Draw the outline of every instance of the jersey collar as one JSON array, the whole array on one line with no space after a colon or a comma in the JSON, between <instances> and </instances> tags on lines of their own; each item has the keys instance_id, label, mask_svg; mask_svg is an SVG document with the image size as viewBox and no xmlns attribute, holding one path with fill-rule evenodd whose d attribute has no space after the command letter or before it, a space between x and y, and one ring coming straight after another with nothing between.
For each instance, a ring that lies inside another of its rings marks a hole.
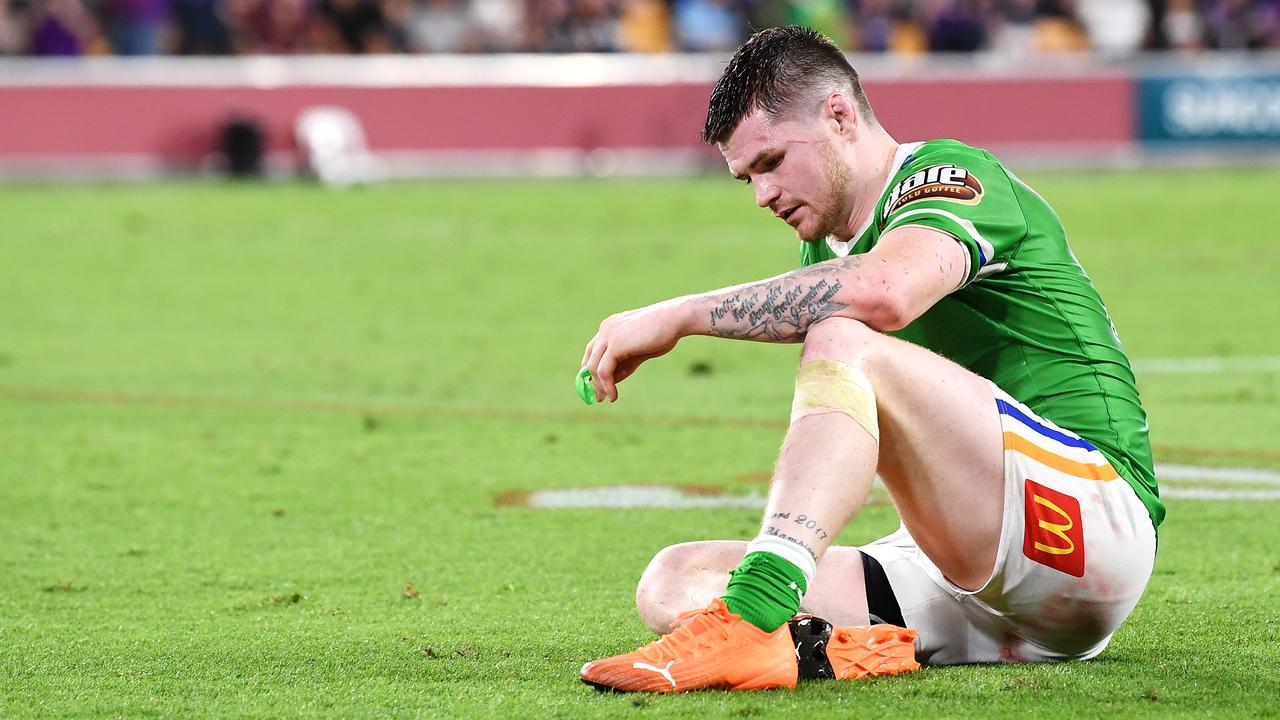
<instances>
[{"instance_id":1,"label":"jersey collar","mask_svg":"<svg viewBox=\"0 0 1280 720\"><path fill-rule=\"evenodd\" d=\"M841 241L832 236L826 238L827 246L839 257L846 257L857 243L870 227L876 215L876 208L874 205L871 211L849 241ZM891 170L887 175L885 182L877 198L883 197L892 183L893 179L923 142L899 144L894 156Z\"/></svg>"}]
</instances>

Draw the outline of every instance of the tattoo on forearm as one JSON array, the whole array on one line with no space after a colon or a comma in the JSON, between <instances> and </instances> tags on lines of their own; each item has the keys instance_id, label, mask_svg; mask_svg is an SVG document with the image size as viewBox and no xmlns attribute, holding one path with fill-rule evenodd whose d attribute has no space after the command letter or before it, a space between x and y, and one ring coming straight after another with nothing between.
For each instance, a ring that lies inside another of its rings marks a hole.
<instances>
[{"instance_id":1,"label":"tattoo on forearm","mask_svg":"<svg viewBox=\"0 0 1280 720\"><path fill-rule=\"evenodd\" d=\"M839 269L857 266L861 259L853 257L838 262L809 266L783 276L740 288L723 298L708 298L712 303L709 313L711 334L725 338L754 339L778 342L796 341L802 339L812 325L835 314L846 307L846 303L839 301L838 295L843 285L836 275Z\"/></svg>"}]
</instances>

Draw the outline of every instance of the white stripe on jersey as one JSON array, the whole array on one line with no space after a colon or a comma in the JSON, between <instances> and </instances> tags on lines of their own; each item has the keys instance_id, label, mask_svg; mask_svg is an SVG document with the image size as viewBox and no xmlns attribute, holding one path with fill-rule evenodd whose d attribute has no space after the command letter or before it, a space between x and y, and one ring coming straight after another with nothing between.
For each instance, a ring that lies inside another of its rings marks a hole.
<instances>
[{"instance_id":1,"label":"white stripe on jersey","mask_svg":"<svg viewBox=\"0 0 1280 720\"><path fill-rule=\"evenodd\" d=\"M923 208L905 212L897 216L885 229L882 234L897 226L907 218L919 215L928 214L938 215L955 223L965 230L978 245L983 257L985 266L991 263L994 258L994 249L991 243L984 238L971 221L944 210L933 208Z\"/></svg>"}]
</instances>

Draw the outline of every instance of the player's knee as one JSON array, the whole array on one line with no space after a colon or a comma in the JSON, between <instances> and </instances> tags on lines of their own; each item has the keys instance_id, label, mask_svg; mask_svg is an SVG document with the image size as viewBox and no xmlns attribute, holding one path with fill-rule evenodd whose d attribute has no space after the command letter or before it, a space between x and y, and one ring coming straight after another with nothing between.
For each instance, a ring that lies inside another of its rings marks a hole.
<instances>
[{"instance_id":1,"label":"player's knee","mask_svg":"<svg viewBox=\"0 0 1280 720\"><path fill-rule=\"evenodd\" d=\"M861 365L881 334L858 320L837 317L825 319L811 326L806 335L801 356L801 365L818 360L835 360L855 365Z\"/></svg>"},{"instance_id":2,"label":"player's knee","mask_svg":"<svg viewBox=\"0 0 1280 720\"><path fill-rule=\"evenodd\" d=\"M683 543L664 548L652 559L642 575L637 587L636 600L638 612L649 627L659 633L669 632L671 625L680 613L690 610L687 600L695 569L699 567L700 543Z\"/></svg>"},{"instance_id":3,"label":"player's knee","mask_svg":"<svg viewBox=\"0 0 1280 720\"><path fill-rule=\"evenodd\" d=\"M880 336L858 321L841 319L837 324L828 319L811 328L797 375L791 417L792 424L808 416L838 413L847 416L863 428L878 442L879 436L877 401L874 385L865 370L866 348L875 343L869 335Z\"/></svg>"},{"instance_id":4,"label":"player's knee","mask_svg":"<svg viewBox=\"0 0 1280 720\"><path fill-rule=\"evenodd\" d=\"M678 586L678 577L687 566L687 544L666 547L653 558L646 568L637 586L636 602L639 613L648 626L658 632L664 632L675 615L668 609L671 605L672 596Z\"/></svg>"}]
</instances>

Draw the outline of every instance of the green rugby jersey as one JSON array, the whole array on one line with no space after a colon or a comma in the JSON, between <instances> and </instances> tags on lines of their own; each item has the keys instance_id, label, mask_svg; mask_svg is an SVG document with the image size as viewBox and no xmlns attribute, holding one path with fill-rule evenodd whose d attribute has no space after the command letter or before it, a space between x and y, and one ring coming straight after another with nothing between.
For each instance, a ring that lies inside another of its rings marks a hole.
<instances>
[{"instance_id":1,"label":"green rugby jersey","mask_svg":"<svg viewBox=\"0 0 1280 720\"><path fill-rule=\"evenodd\" d=\"M1146 418L1128 360L1099 294L1068 246L1061 221L1047 203L990 154L957 141L944 139L901 145L893 163L896 168L863 230L847 243L831 239L802 245L802 265L870 251L886 231L909 225L929 227L954 236L969 251L970 265L965 283L895 335L940 354L990 380L1038 414L1092 443L1137 493L1157 527L1165 515L1154 474Z\"/></svg>"}]
</instances>

